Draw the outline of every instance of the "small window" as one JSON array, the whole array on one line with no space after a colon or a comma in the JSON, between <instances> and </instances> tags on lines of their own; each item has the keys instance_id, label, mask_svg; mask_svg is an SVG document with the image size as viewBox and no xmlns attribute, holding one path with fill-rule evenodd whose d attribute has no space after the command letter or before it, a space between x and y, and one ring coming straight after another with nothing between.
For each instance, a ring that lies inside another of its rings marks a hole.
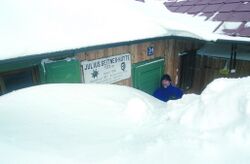
<instances>
[{"instance_id":1,"label":"small window","mask_svg":"<svg viewBox=\"0 0 250 164\"><path fill-rule=\"evenodd\" d=\"M4 94L4 85L2 77L0 75L0 96Z\"/></svg>"},{"instance_id":2,"label":"small window","mask_svg":"<svg viewBox=\"0 0 250 164\"><path fill-rule=\"evenodd\" d=\"M0 97L3 93L2 88L0 84Z\"/></svg>"},{"instance_id":3,"label":"small window","mask_svg":"<svg viewBox=\"0 0 250 164\"><path fill-rule=\"evenodd\" d=\"M4 73L2 76L2 84L0 90L0 94L11 92L11 91L21 89L26 87L33 86L35 83L34 70L32 69L24 69L26 70L22 70L13 72ZM4 89L3 87L4 85Z\"/></svg>"}]
</instances>

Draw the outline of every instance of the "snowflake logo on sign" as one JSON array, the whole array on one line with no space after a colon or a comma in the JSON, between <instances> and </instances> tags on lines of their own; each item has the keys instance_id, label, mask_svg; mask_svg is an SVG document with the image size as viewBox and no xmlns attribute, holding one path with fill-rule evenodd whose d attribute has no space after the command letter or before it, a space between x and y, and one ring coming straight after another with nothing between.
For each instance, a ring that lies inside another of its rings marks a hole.
<instances>
[{"instance_id":1,"label":"snowflake logo on sign","mask_svg":"<svg viewBox=\"0 0 250 164\"><path fill-rule=\"evenodd\" d=\"M94 78L94 79L98 77L99 72L96 70L92 70L94 71L90 74L92 74L92 78Z\"/></svg>"}]
</instances>

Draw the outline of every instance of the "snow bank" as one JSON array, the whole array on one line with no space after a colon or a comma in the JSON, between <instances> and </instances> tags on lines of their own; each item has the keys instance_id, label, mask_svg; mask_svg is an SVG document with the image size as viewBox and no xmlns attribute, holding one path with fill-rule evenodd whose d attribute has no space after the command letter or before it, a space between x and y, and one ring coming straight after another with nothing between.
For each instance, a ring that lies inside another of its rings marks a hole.
<instances>
[{"instance_id":1,"label":"snow bank","mask_svg":"<svg viewBox=\"0 0 250 164\"><path fill-rule=\"evenodd\" d=\"M228 126L235 125L235 123L247 120L250 115L250 84L249 82L250 78L234 79L226 79L222 78L214 81L213 83L209 84L200 96L196 95L187 95L179 102L181 103L172 102L168 104L168 108L171 108L169 115L171 119L178 120L182 124L189 127L193 128L197 128L201 130L212 130L220 128L224 128ZM174 111L175 108L181 108L178 112ZM186 105L189 103L189 106Z\"/></svg>"},{"instance_id":2,"label":"snow bank","mask_svg":"<svg viewBox=\"0 0 250 164\"><path fill-rule=\"evenodd\" d=\"M87 163L103 161L122 151L122 141L130 138L129 135L134 133L139 128L145 124L150 123L157 111L155 109L160 109L164 104L146 94L139 91L130 89L127 87L108 85L87 85L79 84L73 85L67 84L61 85L44 85L21 90L2 96L0 100L0 158L2 164L9 163L27 164L28 163ZM13 154L16 158L12 158Z\"/></svg>"},{"instance_id":3,"label":"snow bank","mask_svg":"<svg viewBox=\"0 0 250 164\"><path fill-rule=\"evenodd\" d=\"M105 163L110 164L115 163L128 164L146 163L144 164L163 163L181 164L185 163L200 164L222 164L235 163L248 164L250 160L249 154L250 144L250 77L238 79L217 79L208 86L201 95L188 94L179 100L164 103L140 91L127 87L111 85L59 84L37 86L10 93L0 97L0 158L2 164L53 163Z\"/></svg>"},{"instance_id":4,"label":"snow bank","mask_svg":"<svg viewBox=\"0 0 250 164\"><path fill-rule=\"evenodd\" d=\"M175 102L173 101L167 104L168 113L163 117L170 122L174 122L189 131L182 131L181 134L188 139L186 140L180 139L180 141L184 142L184 147L188 146L188 150L194 151L198 157L196 159L192 159L193 163L242 163L246 164L250 162L250 158L247 154L250 144L250 117L249 113L250 109L250 77L237 79L218 79L209 84L200 96L198 95L185 95L182 99Z\"/></svg>"}]
</instances>

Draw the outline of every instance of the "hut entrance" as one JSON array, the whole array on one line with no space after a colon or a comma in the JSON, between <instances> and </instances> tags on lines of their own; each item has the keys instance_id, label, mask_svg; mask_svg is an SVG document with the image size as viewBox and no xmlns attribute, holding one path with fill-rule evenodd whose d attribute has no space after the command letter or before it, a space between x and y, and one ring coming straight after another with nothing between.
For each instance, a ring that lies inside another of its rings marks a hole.
<instances>
[{"instance_id":1,"label":"hut entrance","mask_svg":"<svg viewBox=\"0 0 250 164\"><path fill-rule=\"evenodd\" d=\"M160 81L162 74L163 76L164 68L164 59L158 59L154 60L143 62L138 63L133 65L133 87L134 87L143 91L147 93L152 95L155 89L159 87L160 85Z\"/></svg>"},{"instance_id":2,"label":"hut entrance","mask_svg":"<svg viewBox=\"0 0 250 164\"><path fill-rule=\"evenodd\" d=\"M181 59L181 64L180 81L180 86L183 90L187 91L193 87L193 81L195 66L196 56L196 52L195 52L191 51L193 52L188 52L181 56L180 61Z\"/></svg>"}]
</instances>

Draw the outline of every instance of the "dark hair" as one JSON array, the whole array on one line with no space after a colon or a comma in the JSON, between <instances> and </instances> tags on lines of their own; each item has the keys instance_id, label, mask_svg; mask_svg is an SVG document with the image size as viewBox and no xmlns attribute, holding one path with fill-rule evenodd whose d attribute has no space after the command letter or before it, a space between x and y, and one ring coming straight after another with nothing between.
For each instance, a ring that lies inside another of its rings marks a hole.
<instances>
[{"instance_id":1,"label":"dark hair","mask_svg":"<svg viewBox=\"0 0 250 164\"><path fill-rule=\"evenodd\" d=\"M163 80L167 80L171 82L171 77L167 74L166 74L162 76L161 81L162 83Z\"/></svg>"}]
</instances>

